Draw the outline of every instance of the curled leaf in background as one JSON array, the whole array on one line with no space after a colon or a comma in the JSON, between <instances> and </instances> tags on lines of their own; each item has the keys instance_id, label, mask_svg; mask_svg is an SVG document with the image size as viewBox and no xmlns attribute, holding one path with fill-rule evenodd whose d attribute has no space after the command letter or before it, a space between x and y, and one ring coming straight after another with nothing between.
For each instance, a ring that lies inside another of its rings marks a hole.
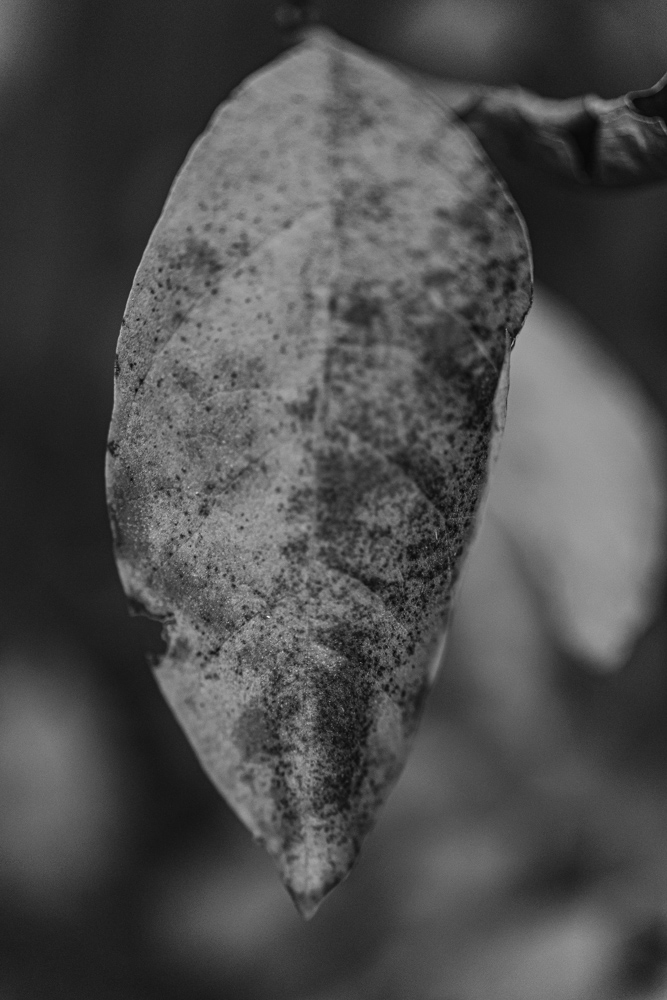
<instances>
[{"instance_id":1,"label":"curled leaf in background","mask_svg":"<svg viewBox=\"0 0 667 1000\"><path fill-rule=\"evenodd\" d=\"M214 783L275 861L302 914L311 915L327 891L345 876L405 760L443 642L451 595L504 418L510 344L522 326L531 296L530 254L523 226L502 184L465 128L407 80L329 33L315 31L304 44L244 85L218 113L178 177L135 279L118 347L115 407L109 439L108 490L118 565L127 595L166 624L169 647L157 669L157 679Z\"/></svg>"},{"instance_id":2,"label":"curled leaf in background","mask_svg":"<svg viewBox=\"0 0 667 1000\"><path fill-rule=\"evenodd\" d=\"M439 81L427 81L428 90L453 109L475 133L490 156L507 151L514 158L566 182L605 187L623 187L643 185L667 179L667 74L653 88L630 93L614 100L605 100L595 95L565 100L547 99L519 88L502 88L443 83Z\"/></svg>"}]
</instances>

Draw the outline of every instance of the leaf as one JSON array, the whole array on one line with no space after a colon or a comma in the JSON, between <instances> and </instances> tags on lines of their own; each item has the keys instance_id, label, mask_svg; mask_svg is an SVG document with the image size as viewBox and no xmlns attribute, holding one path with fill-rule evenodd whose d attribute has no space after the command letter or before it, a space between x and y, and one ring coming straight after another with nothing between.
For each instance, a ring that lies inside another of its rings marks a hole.
<instances>
[{"instance_id":1,"label":"leaf","mask_svg":"<svg viewBox=\"0 0 667 1000\"><path fill-rule=\"evenodd\" d=\"M425 85L431 93L456 111L459 116L474 132L491 157L505 151L516 159L551 174L554 178L591 186L618 187L641 185L667 179L667 74L655 86L647 90L632 92L615 100L604 100L596 95L564 100L546 99L517 87L508 89L445 83L429 79Z\"/></svg>"},{"instance_id":2,"label":"leaf","mask_svg":"<svg viewBox=\"0 0 667 1000\"><path fill-rule=\"evenodd\" d=\"M654 617L664 581L666 556L667 438L664 425L636 384L599 345L578 316L541 287L512 361L512 386L503 445L489 497L488 512L500 520L535 587L554 636L567 651L602 669L614 669L625 662L638 638Z\"/></svg>"},{"instance_id":3,"label":"leaf","mask_svg":"<svg viewBox=\"0 0 667 1000\"><path fill-rule=\"evenodd\" d=\"M156 678L214 783L271 856L302 914L308 916L347 872L404 762L443 639L451 592L485 481L491 445L503 419L509 343L521 327L531 296L529 247L515 208L467 130L398 74L327 32L317 31L284 58L247 82L218 113L191 153L169 197L134 281L119 342L115 405L109 441L108 490L118 565L125 591L149 614L165 620L169 646Z\"/></svg>"},{"instance_id":4,"label":"leaf","mask_svg":"<svg viewBox=\"0 0 667 1000\"><path fill-rule=\"evenodd\" d=\"M94 686L95 668L56 640L44 647L21 643L0 653L0 890L5 906L18 903L36 915L87 912L91 897L99 898L111 875L114 880L126 859L129 825L128 773L118 753L118 739L107 708Z\"/></svg>"},{"instance_id":5,"label":"leaf","mask_svg":"<svg viewBox=\"0 0 667 1000\"><path fill-rule=\"evenodd\" d=\"M535 583L517 556L516 531L510 534L498 517L491 502L504 449L504 440L484 513L467 559L456 598L455 612L447 639L447 655L444 670L450 684L466 693L459 696L473 717L478 740L495 746L505 759L518 761L522 769L538 770L553 765L568 730L556 684L557 660L552 638L535 594ZM513 397L514 379L513 372L510 401Z\"/></svg>"}]
</instances>

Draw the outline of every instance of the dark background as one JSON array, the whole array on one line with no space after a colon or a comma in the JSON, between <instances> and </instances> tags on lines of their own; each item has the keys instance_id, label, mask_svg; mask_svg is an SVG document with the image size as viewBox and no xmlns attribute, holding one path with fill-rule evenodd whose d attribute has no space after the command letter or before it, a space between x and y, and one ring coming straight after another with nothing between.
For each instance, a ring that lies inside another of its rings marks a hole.
<instances>
[{"instance_id":1,"label":"dark background","mask_svg":"<svg viewBox=\"0 0 667 1000\"><path fill-rule=\"evenodd\" d=\"M621 675L602 679L556 656L555 676L543 689L565 722L558 752L533 744L507 748L498 732L480 723L455 662L435 693L415 759L354 874L309 925L301 924L270 866L212 789L164 704L145 665L144 647L158 642L150 623L130 619L115 571L105 507L103 471L116 338L133 275L174 176L191 144L230 89L285 47L272 22L273 0L0 0L0 893L0 998L296 997L514 997L660 996L667 953L667 875L661 849L667 839L665 629L661 618ZM594 91L608 98L653 84L667 68L667 6L657 0L444 0L436 2L321 0L324 22L370 49L442 76L529 87L554 98ZM667 188L604 195L560 189L510 163L502 168L529 225L537 277L580 309L663 411L667 410ZM474 966L489 970L489 980L475 979Z\"/></svg>"}]
</instances>

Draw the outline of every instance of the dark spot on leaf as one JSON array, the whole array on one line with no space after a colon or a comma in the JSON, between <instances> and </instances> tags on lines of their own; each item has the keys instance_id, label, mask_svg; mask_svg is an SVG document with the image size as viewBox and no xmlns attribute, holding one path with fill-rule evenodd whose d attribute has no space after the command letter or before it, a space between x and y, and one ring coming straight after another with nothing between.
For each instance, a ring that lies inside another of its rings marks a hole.
<instances>
[{"instance_id":1,"label":"dark spot on leaf","mask_svg":"<svg viewBox=\"0 0 667 1000\"><path fill-rule=\"evenodd\" d=\"M374 491L387 475L380 459L368 453L358 456L349 454L342 443L317 451L316 456L317 507L317 534L321 538L334 543L338 542L341 550L344 546L344 538L355 531L355 517L359 507L364 507L368 493Z\"/></svg>"},{"instance_id":2,"label":"dark spot on leaf","mask_svg":"<svg viewBox=\"0 0 667 1000\"><path fill-rule=\"evenodd\" d=\"M371 330L374 320L382 316L383 312L382 300L376 297L369 297L364 292L362 286L357 286L350 292L345 310L342 315L343 320L351 325Z\"/></svg>"},{"instance_id":3,"label":"dark spot on leaf","mask_svg":"<svg viewBox=\"0 0 667 1000\"><path fill-rule=\"evenodd\" d=\"M368 95L356 84L350 64L344 57L334 52L332 55L330 72L333 92L335 97L330 109L330 145L335 148L372 128L376 120L370 109Z\"/></svg>"},{"instance_id":4,"label":"dark spot on leaf","mask_svg":"<svg viewBox=\"0 0 667 1000\"><path fill-rule=\"evenodd\" d=\"M407 477L418 486L420 490L431 502L438 509L444 509L444 501L447 494L447 482L445 468L434 460L432 456L421 447L414 446L409 449L400 449L392 453L391 457L393 462L404 471Z\"/></svg>"},{"instance_id":5,"label":"dark spot on leaf","mask_svg":"<svg viewBox=\"0 0 667 1000\"><path fill-rule=\"evenodd\" d=\"M290 565L304 561L308 552L309 540L307 535L303 535L290 540L282 546L281 551Z\"/></svg>"},{"instance_id":6,"label":"dark spot on leaf","mask_svg":"<svg viewBox=\"0 0 667 1000\"><path fill-rule=\"evenodd\" d=\"M192 237L188 237L184 250L177 260L180 265L200 274L211 276L216 274L223 270L223 265L216 249L209 242Z\"/></svg>"},{"instance_id":7,"label":"dark spot on leaf","mask_svg":"<svg viewBox=\"0 0 667 1000\"><path fill-rule=\"evenodd\" d=\"M437 164L441 159L438 145L434 142L428 141L421 144L419 151L421 156L425 163L430 164Z\"/></svg>"},{"instance_id":8,"label":"dark spot on leaf","mask_svg":"<svg viewBox=\"0 0 667 1000\"><path fill-rule=\"evenodd\" d=\"M314 734L328 767L329 777L321 792L317 810L323 812L332 806L342 812L349 810L351 798L358 794L364 772L362 766L365 745L373 722L376 697L377 654L372 652L381 639L371 627L361 628L345 622L322 631L318 638L321 643L341 657L334 666L319 671L312 677L316 711Z\"/></svg>"},{"instance_id":9,"label":"dark spot on leaf","mask_svg":"<svg viewBox=\"0 0 667 1000\"><path fill-rule=\"evenodd\" d=\"M310 511L313 501L315 493L314 489L309 486L295 486L291 488L287 502L287 511L288 517L299 518Z\"/></svg>"},{"instance_id":10,"label":"dark spot on leaf","mask_svg":"<svg viewBox=\"0 0 667 1000\"><path fill-rule=\"evenodd\" d=\"M265 712L261 702L255 702L245 709L237 721L233 731L233 739L245 759L250 760L265 759L270 761L275 750L275 734L270 731Z\"/></svg>"},{"instance_id":11,"label":"dark spot on leaf","mask_svg":"<svg viewBox=\"0 0 667 1000\"><path fill-rule=\"evenodd\" d=\"M482 244L488 244L492 241L493 235L489 215L486 209L475 200L468 198L452 211L451 218L454 224L462 229L471 231L474 237Z\"/></svg>"},{"instance_id":12,"label":"dark spot on leaf","mask_svg":"<svg viewBox=\"0 0 667 1000\"><path fill-rule=\"evenodd\" d=\"M300 401L293 401L285 404L286 412L296 417L303 422L311 422L315 415L319 390L315 384L308 391L306 398Z\"/></svg>"},{"instance_id":13,"label":"dark spot on leaf","mask_svg":"<svg viewBox=\"0 0 667 1000\"><path fill-rule=\"evenodd\" d=\"M249 256L251 249L248 235L245 231L242 232L237 240L231 244L230 251L243 257Z\"/></svg>"},{"instance_id":14,"label":"dark spot on leaf","mask_svg":"<svg viewBox=\"0 0 667 1000\"><path fill-rule=\"evenodd\" d=\"M393 214L393 210L390 203L390 197L391 193L388 189L386 185L378 184L372 184L366 188L363 193L361 206L363 216L372 221L380 223L385 222L392 218Z\"/></svg>"},{"instance_id":15,"label":"dark spot on leaf","mask_svg":"<svg viewBox=\"0 0 667 1000\"><path fill-rule=\"evenodd\" d=\"M451 287L458 280L459 276L455 270L443 268L432 270L425 273L423 280L425 288L436 288L443 291L448 291Z\"/></svg>"}]
</instances>

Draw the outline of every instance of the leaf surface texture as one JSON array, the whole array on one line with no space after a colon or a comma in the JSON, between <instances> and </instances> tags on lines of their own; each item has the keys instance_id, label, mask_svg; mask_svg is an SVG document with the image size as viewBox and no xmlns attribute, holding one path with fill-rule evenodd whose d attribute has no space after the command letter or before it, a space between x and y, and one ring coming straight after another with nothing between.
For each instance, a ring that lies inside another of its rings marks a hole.
<instances>
[{"instance_id":1,"label":"leaf surface texture","mask_svg":"<svg viewBox=\"0 0 667 1000\"><path fill-rule=\"evenodd\" d=\"M327 891L346 875L406 757L444 636L452 588L470 533L504 412L509 345L521 327L531 296L530 254L522 224L503 186L469 132L403 77L327 32L318 31L283 58L245 83L217 113L175 182L135 278L119 340L115 405L109 441L108 490L118 565L125 590L147 613L165 620L169 647L156 671L159 683L214 784L274 859L301 912L310 916Z\"/></svg>"}]
</instances>

